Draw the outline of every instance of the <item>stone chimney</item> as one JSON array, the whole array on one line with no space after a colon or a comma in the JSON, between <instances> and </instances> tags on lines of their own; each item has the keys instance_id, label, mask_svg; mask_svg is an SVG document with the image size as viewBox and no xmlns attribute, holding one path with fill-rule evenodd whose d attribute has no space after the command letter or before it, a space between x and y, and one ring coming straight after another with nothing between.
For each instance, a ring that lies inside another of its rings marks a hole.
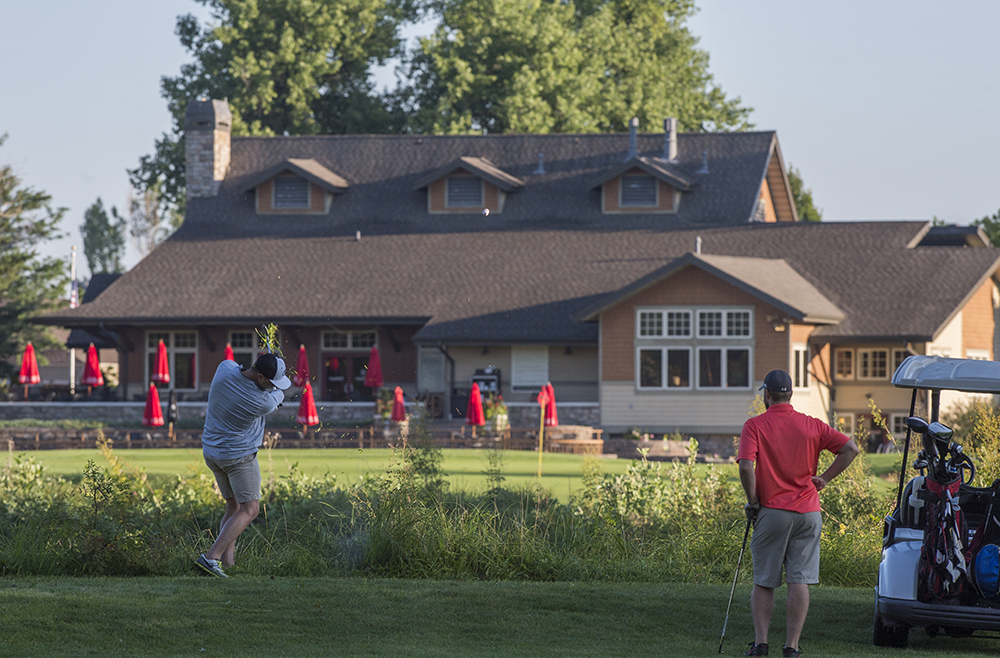
<instances>
[{"instance_id":1,"label":"stone chimney","mask_svg":"<svg viewBox=\"0 0 1000 658\"><path fill-rule=\"evenodd\" d=\"M629 135L629 149L625 161L633 159L638 156L637 139L637 134L639 123L639 118L632 118L629 122L629 126L630 130Z\"/></svg>"},{"instance_id":2,"label":"stone chimney","mask_svg":"<svg viewBox=\"0 0 1000 658\"><path fill-rule=\"evenodd\" d=\"M211 197L215 196L228 171L231 153L231 130L232 116L227 100L210 100L202 98L191 101L187 106L185 115L186 185L187 198Z\"/></svg>"},{"instance_id":3,"label":"stone chimney","mask_svg":"<svg viewBox=\"0 0 1000 658\"><path fill-rule=\"evenodd\" d=\"M665 134L663 159L669 162L676 162L677 158L677 118L664 118L664 128Z\"/></svg>"}]
</instances>

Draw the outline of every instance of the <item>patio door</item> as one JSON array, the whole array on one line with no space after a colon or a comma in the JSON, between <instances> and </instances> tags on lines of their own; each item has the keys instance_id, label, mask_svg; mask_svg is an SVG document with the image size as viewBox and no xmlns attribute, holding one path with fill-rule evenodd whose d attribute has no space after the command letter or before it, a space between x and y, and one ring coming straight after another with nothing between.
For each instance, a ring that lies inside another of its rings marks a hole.
<instances>
[{"instance_id":1,"label":"patio door","mask_svg":"<svg viewBox=\"0 0 1000 658\"><path fill-rule=\"evenodd\" d=\"M323 353L324 377L324 386L323 399L327 401L374 401L374 390L364 384L368 366L369 354L353 353Z\"/></svg>"}]
</instances>

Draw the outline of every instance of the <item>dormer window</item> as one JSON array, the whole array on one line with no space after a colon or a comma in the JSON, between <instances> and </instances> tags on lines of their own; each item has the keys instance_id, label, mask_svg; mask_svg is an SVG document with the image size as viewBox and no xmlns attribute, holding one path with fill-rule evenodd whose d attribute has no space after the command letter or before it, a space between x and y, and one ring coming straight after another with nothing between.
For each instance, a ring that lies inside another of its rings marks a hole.
<instances>
[{"instance_id":1,"label":"dormer window","mask_svg":"<svg viewBox=\"0 0 1000 658\"><path fill-rule=\"evenodd\" d=\"M273 194L273 207L277 209L306 209L310 207L309 186L308 181L297 176L279 176L274 179Z\"/></svg>"},{"instance_id":2,"label":"dormer window","mask_svg":"<svg viewBox=\"0 0 1000 658\"><path fill-rule=\"evenodd\" d=\"M449 176L446 180L446 207L451 208L467 208L471 207L480 208L484 206L484 199L483 180L475 176L459 176Z\"/></svg>"},{"instance_id":3,"label":"dormer window","mask_svg":"<svg viewBox=\"0 0 1000 658\"><path fill-rule=\"evenodd\" d=\"M643 174L639 175L625 175L621 176L620 197L620 207L639 207L650 208L658 206L657 193L657 180L651 175Z\"/></svg>"}]
</instances>

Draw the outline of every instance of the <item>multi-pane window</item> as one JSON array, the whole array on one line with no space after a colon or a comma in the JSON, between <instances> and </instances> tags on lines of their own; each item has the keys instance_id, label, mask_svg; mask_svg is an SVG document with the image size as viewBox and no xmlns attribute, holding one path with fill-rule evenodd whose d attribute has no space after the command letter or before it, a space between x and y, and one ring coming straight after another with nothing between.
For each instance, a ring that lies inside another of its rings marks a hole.
<instances>
[{"instance_id":1,"label":"multi-pane window","mask_svg":"<svg viewBox=\"0 0 1000 658\"><path fill-rule=\"evenodd\" d=\"M274 179L274 208L309 208L309 184L307 180L297 176L279 176Z\"/></svg>"},{"instance_id":2,"label":"multi-pane window","mask_svg":"<svg viewBox=\"0 0 1000 658\"><path fill-rule=\"evenodd\" d=\"M723 335L723 313L720 311L702 311L698 313L699 323L699 337L714 337Z\"/></svg>"},{"instance_id":3,"label":"multi-pane window","mask_svg":"<svg viewBox=\"0 0 1000 658\"><path fill-rule=\"evenodd\" d=\"M888 364L888 350L859 350L858 355L858 375L859 379L885 379L889 377Z\"/></svg>"},{"instance_id":4,"label":"multi-pane window","mask_svg":"<svg viewBox=\"0 0 1000 658\"><path fill-rule=\"evenodd\" d=\"M667 336L674 337L687 337L691 335L691 311L669 311L666 313L667 319Z\"/></svg>"},{"instance_id":5,"label":"multi-pane window","mask_svg":"<svg viewBox=\"0 0 1000 658\"><path fill-rule=\"evenodd\" d=\"M751 335L750 322L750 311L729 311L726 316L727 328L726 334L733 337L740 336L748 337Z\"/></svg>"},{"instance_id":6,"label":"multi-pane window","mask_svg":"<svg viewBox=\"0 0 1000 658\"><path fill-rule=\"evenodd\" d=\"M892 375L896 372L903 362L909 355L908 351L899 349L895 349L897 350L893 350L892 369Z\"/></svg>"},{"instance_id":7,"label":"multi-pane window","mask_svg":"<svg viewBox=\"0 0 1000 658\"><path fill-rule=\"evenodd\" d=\"M703 348L698 350L699 371L698 388L748 388L750 384L749 377L749 348L729 348L725 349L711 348Z\"/></svg>"},{"instance_id":8,"label":"multi-pane window","mask_svg":"<svg viewBox=\"0 0 1000 658\"><path fill-rule=\"evenodd\" d=\"M176 332L148 332L147 337L147 365L146 382L150 382L156 367L156 359L161 339L167 349L167 359L170 377L170 384L158 384L161 388L185 390L193 390L198 388L197 371L197 332L180 331Z\"/></svg>"},{"instance_id":9,"label":"multi-pane window","mask_svg":"<svg viewBox=\"0 0 1000 658\"><path fill-rule=\"evenodd\" d=\"M260 352L259 336L253 331L231 331L229 335L229 342L234 354L234 360L244 369L248 368L252 366Z\"/></svg>"},{"instance_id":10,"label":"multi-pane window","mask_svg":"<svg viewBox=\"0 0 1000 658\"><path fill-rule=\"evenodd\" d=\"M361 349L370 348L377 345L377 332L373 330L366 331L325 331L322 335L322 343L323 349Z\"/></svg>"},{"instance_id":11,"label":"multi-pane window","mask_svg":"<svg viewBox=\"0 0 1000 658\"><path fill-rule=\"evenodd\" d=\"M906 414L891 414L891 431L895 438L900 439L905 438L906 429L906 425L905 423L907 416Z\"/></svg>"},{"instance_id":12,"label":"multi-pane window","mask_svg":"<svg viewBox=\"0 0 1000 658\"><path fill-rule=\"evenodd\" d=\"M838 379L854 379L854 353L852 349L837 349L835 352L835 374Z\"/></svg>"},{"instance_id":13,"label":"multi-pane window","mask_svg":"<svg viewBox=\"0 0 1000 658\"><path fill-rule=\"evenodd\" d=\"M644 337L663 336L663 312L658 311L652 312L643 311L639 313L639 336Z\"/></svg>"},{"instance_id":14,"label":"multi-pane window","mask_svg":"<svg viewBox=\"0 0 1000 658\"><path fill-rule=\"evenodd\" d=\"M639 350L639 388L672 388L687 389L691 388L691 380L690 376L691 366L691 350L687 348L652 348Z\"/></svg>"},{"instance_id":15,"label":"multi-pane window","mask_svg":"<svg viewBox=\"0 0 1000 658\"><path fill-rule=\"evenodd\" d=\"M855 415L852 413L845 413L839 412L835 414L836 421L836 425L835 429L849 436L853 435L855 430Z\"/></svg>"},{"instance_id":16,"label":"multi-pane window","mask_svg":"<svg viewBox=\"0 0 1000 658\"><path fill-rule=\"evenodd\" d=\"M621 180L621 207L655 207L657 203L657 180L651 175L622 175Z\"/></svg>"},{"instance_id":17,"label":"multi-pane window","mask_svg":"<svg viewBox=\"0 0 1000 658\"><path fill-rule=\"evenodd\" d=\"M792 363L792 376L794 388L809 388L809 354L808 347L804 345L793 346Z\"/></svg>"},{"instance_id":18,"label":"multi-pane window","mask_svg":"<svg viewBox=\"0 0 1000 658\"><path fill-rule=\"evenodd\" d=\"M446 179L447 192L446 197L446 207L481 207L483 203L483 187L482 180L475 176L451 176Z\"/></svg>"}]
</instances>

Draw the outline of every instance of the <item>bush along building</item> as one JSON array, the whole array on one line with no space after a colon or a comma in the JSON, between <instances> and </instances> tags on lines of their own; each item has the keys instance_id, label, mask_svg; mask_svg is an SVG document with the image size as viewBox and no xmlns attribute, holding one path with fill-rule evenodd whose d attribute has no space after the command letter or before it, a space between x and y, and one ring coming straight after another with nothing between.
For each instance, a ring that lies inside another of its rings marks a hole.
<instances>
[{"instance_id":1,"label":"bush along building","mask_svg":"<svg viewBox=\"0 0 1000 658\"><path fill-rule=\"evenodd\" d=\"M507 403L529 410L540 385L552 381L563 421L595 424L614 434L633 427L656 433L731 436L739 431L765 374L778 367L794 376L796 408L849 429L870 422L869 398L875 400L898 431L909 402L888 383L894 368L909 353L993 359L999 253L979 231L932 226L924 221L799 223L775 132L677 133L675 120L666 119L663 133L602 134L230 137L230 108L222 101L195 101L187 108L187 213L183 225L150 255L81 308L52 313L40 321L90 332L117 345L123 392L131 400L146 394L158 341L167 345L174 389L185 399L203 398L228 342L238 360L248 365L259 351L255 329L267 321L279 324L286 357L305 345L317 399L344 406L373 399L363 380L372 346L378 348L386 387L402 386L408 397L429 400L438 415L462 414L473 376L493 377Z\"/></svg>"}]
</instances>

